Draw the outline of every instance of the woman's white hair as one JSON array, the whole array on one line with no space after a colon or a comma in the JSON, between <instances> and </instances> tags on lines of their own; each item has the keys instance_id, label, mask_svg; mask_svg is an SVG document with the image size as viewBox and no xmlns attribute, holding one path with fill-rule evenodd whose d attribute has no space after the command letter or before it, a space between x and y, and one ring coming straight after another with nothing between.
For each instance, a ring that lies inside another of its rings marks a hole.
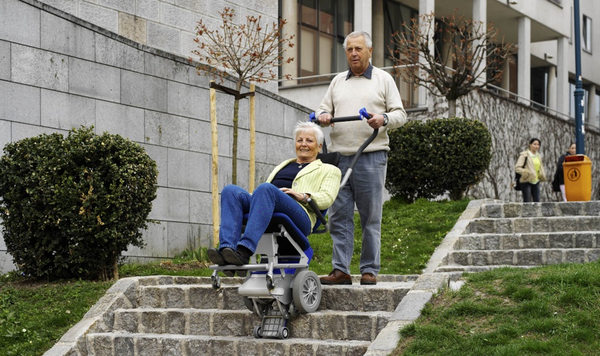
<instances>
[{"instance_id":1,"label":"woman's white hair","mask_svg":"<svg viewBox=\"0 0 600 356\"><path fill-rule=\"evenodd\" d=\"M298 122L295 127L293 132L294 138L296 138L299 132L313 132L317 141L319 145L323 143L324 139L324 134L320 126L312 122L304 121L300 122Z\"/></svg>"}]
</instances>

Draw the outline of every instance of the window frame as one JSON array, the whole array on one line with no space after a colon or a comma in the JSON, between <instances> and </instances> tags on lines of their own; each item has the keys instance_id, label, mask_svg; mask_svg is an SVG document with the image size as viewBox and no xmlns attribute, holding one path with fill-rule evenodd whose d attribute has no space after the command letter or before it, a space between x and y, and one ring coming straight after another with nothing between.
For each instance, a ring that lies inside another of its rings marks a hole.
<instances>
[{"instance_id":1,"label":"window frame","mask_svg":"<svg viewBox=\"0 0 600 356\"><path fill-rule=\"evenodd\" d=\"M582 26L581 30L582 42L581 41L582 46L582 50L592 54L592 45L593 23L592 18L586 15L582 15Z\"/></svg>"}]
</instances>

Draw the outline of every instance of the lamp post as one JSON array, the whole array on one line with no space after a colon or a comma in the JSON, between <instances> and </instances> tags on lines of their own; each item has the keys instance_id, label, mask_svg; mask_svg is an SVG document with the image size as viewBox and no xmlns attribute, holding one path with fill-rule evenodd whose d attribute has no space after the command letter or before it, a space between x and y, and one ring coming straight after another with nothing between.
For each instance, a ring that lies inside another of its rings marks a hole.
<instances>
[{"instance_id":1,"label":"lamp post","mask_svg":"<svg viewBox=\"0 0 600 356\"><path fill-rule=\"evenodd\" d=\"M574 0L574 24L575 50L576 72L576 88L574 92L575 116L576 135L575 139L576 145L576 154L585 154L585 148L584 135L585 131L584 122L584 108L583 104L584 96L584 91L582 87L581 72L581 42L580 19L579 0Z\"/></svg>"}]
</instances>

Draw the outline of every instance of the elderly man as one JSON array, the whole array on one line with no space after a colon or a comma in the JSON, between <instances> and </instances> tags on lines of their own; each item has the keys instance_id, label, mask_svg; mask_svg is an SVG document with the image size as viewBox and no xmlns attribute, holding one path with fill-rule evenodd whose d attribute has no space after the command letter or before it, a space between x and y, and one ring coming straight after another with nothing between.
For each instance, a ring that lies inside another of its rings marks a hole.
<instances>
[{"instance_id":1,"label":"elderly man","mask_svg":"<svg viewBox=\"0 0 600 356\"><path fill-rule=\"evenodd\" d=\"M372 117L367 121L340 122L332 125L330 150L340 152L342 157L339 167L344 175L360 146L372 133L374 129L379 129L378 135L360 157L347 184L340 191L337 198L329 211L331 232L333 243L332 272L327 276L321 278L321 284L351 284L350 267L354 246L354 209L355 203L360 216L363 239L360 262L361 284L375 285L380 268L381 224L383 201L383 195L389 147L388 129L396 128L404 124L407 120L399 92L392 76L388 73L371 65L372 41L368 32L356 31L348 35L343 44L350 70L339 74L333 79L317 111L320 124L329 125L332 117L354 116L364 106Z\"/></svg>"}]
</instances>

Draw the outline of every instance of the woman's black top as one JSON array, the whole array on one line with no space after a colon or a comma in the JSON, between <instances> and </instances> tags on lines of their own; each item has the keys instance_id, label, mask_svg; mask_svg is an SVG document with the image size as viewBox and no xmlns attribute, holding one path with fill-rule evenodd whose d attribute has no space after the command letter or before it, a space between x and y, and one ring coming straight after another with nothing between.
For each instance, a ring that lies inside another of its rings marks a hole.
<instances>
[{"instance_id":1,"label":"woman's black top","mask_svg":"<svg viewBox=\"0 0 600 356\"><path fill-rule=\"evenodd\" d=\"M295 162L291 162L280 170L275 176L271 182L274 185L279 188L291 188L293 181L302 168L306 167L309 163L300 164Z\"/></svg>"}]
</instances>

